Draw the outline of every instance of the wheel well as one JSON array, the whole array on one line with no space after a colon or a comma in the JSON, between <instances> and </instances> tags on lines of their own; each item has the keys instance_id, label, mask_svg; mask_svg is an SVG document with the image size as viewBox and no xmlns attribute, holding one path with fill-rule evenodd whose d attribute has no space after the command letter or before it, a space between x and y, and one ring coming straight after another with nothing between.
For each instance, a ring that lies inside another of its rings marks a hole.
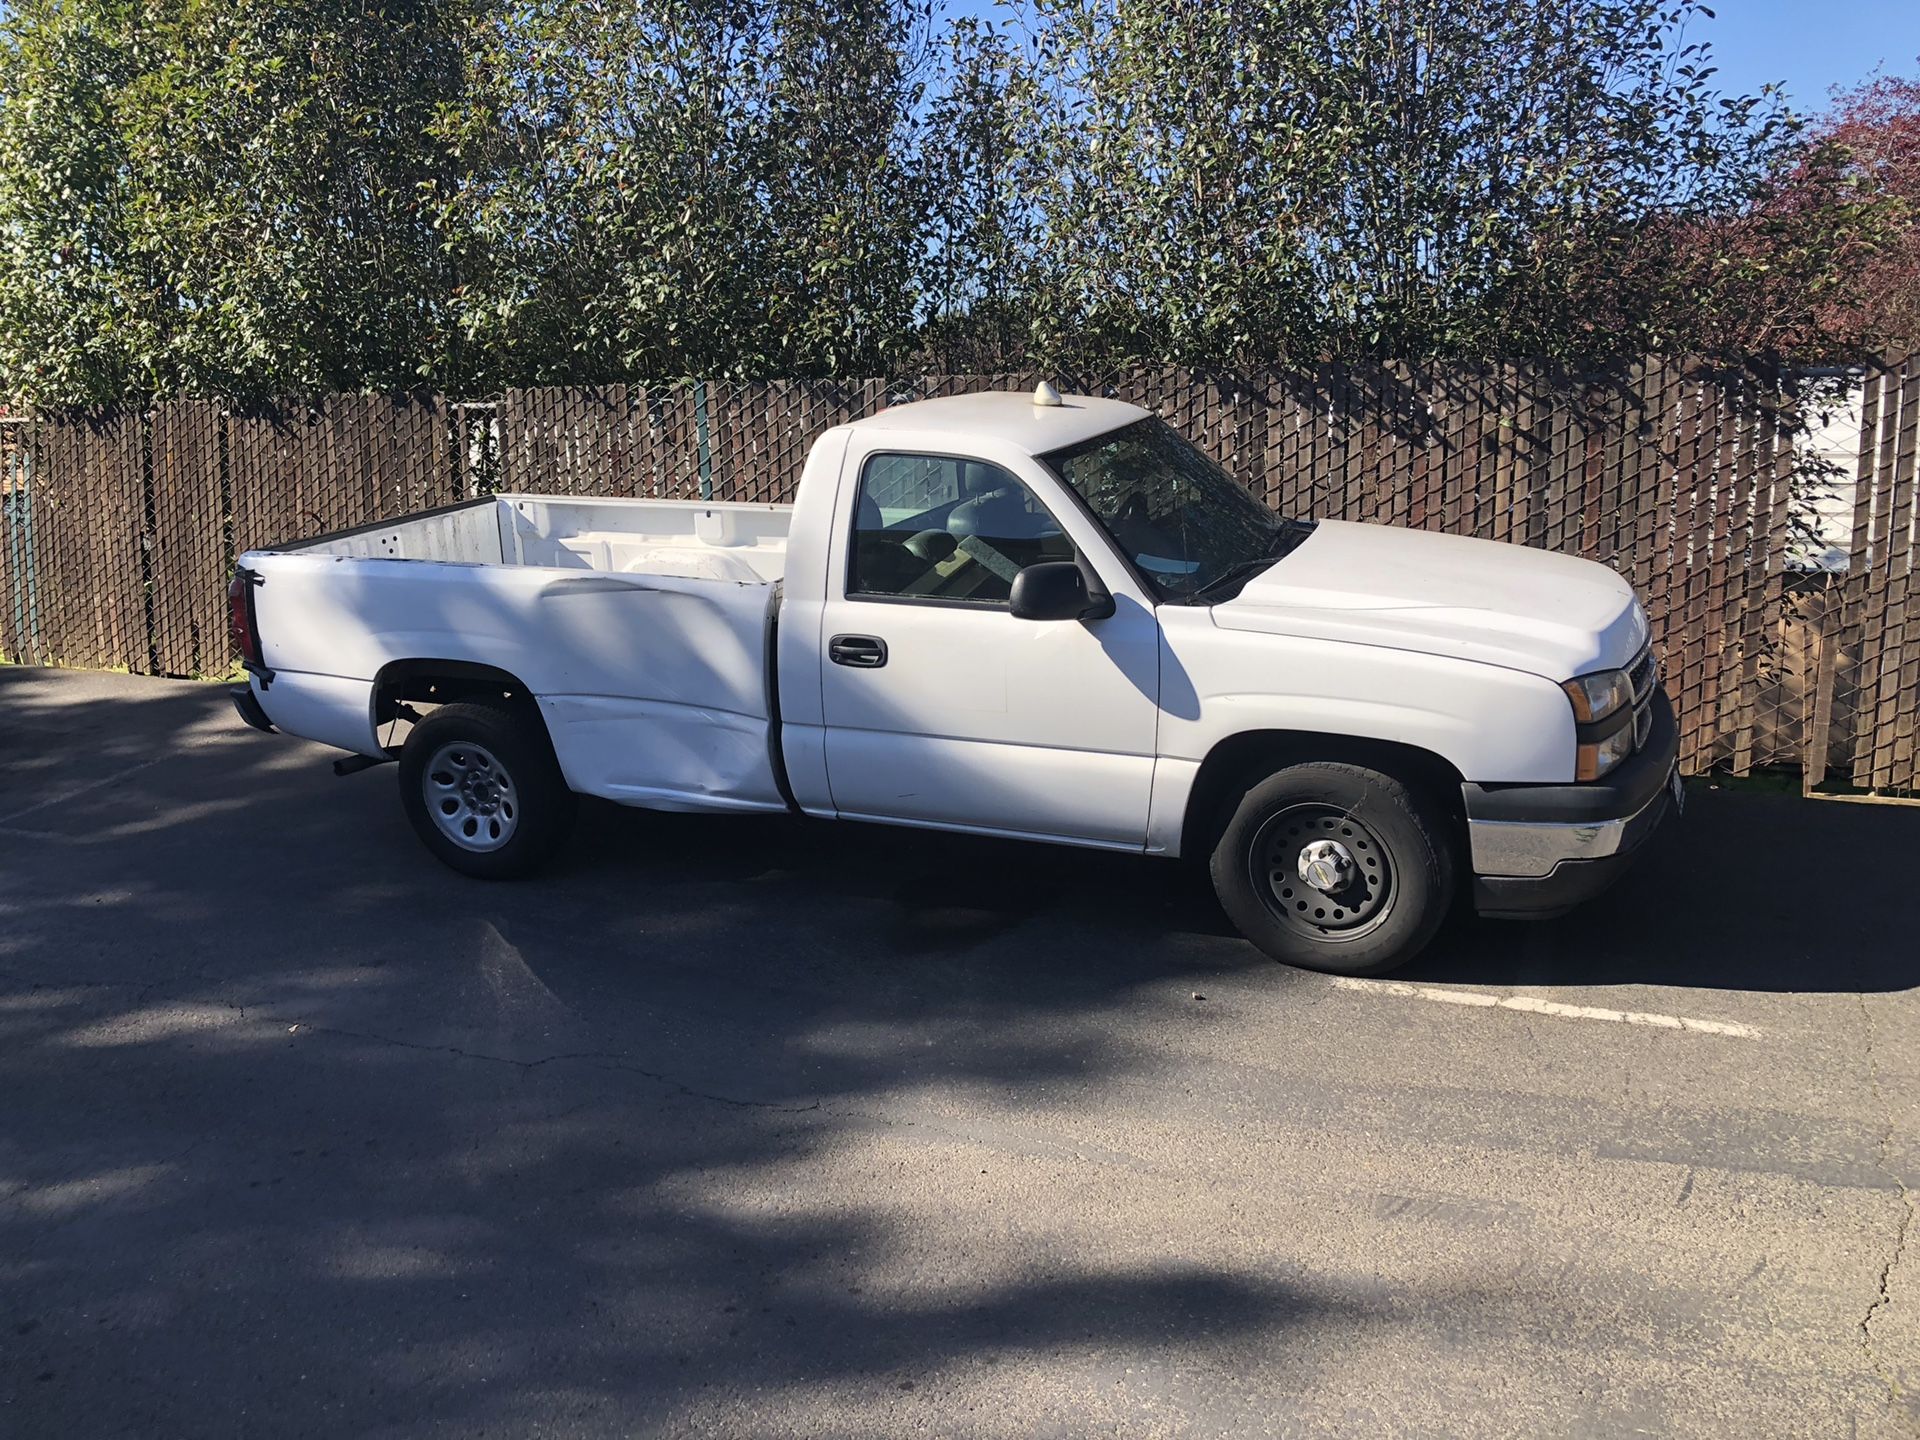
<instances>
[{"instance_id":1,"label":"wheel well","mask_svg":"<svg viewBox=\"0 0 1920 1440\"><path fill-rule=\"evenodd\" d=\"M1203 858L1210 853L1243 794L1253 785L1287 764L1330 762L1360 765L1392 776L1437 802L1455 825L1464 825L1461 772L1446 759L1420 747L1389 741L1320 732L1267 730L1241 733L1219 742L1204 759L1189 795L1182 829L1181 854Z\"/></svg>"},{"instance_id":2,"label":"wheel well","mask_svg":"<svg viewBox=\"0 0 1920 1440\"><path fill-rule=\"evenodd\" d=\"M487 703L538 719L544 731L544 719L529 689L513 675L499 668L473 662L441 659L411 659L387 663L376 676L373 689L373 718L376 734L393 720L412 719L411 707L416 704L441 705L459 702Z\"/></svg>"}]
</instances>

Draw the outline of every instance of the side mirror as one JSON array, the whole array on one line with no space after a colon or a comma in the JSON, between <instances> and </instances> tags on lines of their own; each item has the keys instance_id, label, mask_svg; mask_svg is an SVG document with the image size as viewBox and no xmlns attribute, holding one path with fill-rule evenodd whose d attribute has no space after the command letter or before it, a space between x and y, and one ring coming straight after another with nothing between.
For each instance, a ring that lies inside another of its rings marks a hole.
<instances>
[{"instance_id":1,"label":"side mirror","mask_svg":"<svg viewBox=\"0 0 1920 1440\"><path fill-rule=\"evenodd\" d=\"M1029 566L1019 571L1011 585L1010 612L1014 618L1039 621L1103 618L1115 612L1111 595L1091 591L1078 563L1071 561L1052 561Z\"/></svg>"}]
</instances>

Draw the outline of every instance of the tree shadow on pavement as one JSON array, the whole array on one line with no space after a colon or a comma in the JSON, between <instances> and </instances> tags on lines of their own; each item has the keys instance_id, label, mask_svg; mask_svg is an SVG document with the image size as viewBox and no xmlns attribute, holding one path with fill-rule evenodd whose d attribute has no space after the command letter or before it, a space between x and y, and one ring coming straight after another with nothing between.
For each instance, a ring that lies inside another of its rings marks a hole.
<instances>
[{"instance_id":1,"label":"tree shadow on pavement","mask_svg":"<svg viewBox=\"0 0 1920 1440\"><path fill-rule=\"evenodd\" d=\"M990 1411L1009 1371L1044 1355L1121 1404L1128 1392L1112 1357L1152 1354L1167 1368L1335 1367L1354 1333L1444 1312L1454 1332L1530 1333L1551 1302L1561 1328L1615 1323L1517 1288L1393 1290L1209 1263L1199 1236L1160 1216L1139 1218L1153 1245L1112 1253L1066 1245L989 1145L941 1108L972 1092L1042 1104L1098 1086L1159 1084L1160 1056L1115 1017L1184 1000L1201 985L1256 983L1313 1000L1324 981L1269 965L1228 931L1196 866L800 820L653 816L591 805L565 859L533 883L489 887L438 868L403 825L388 770L336 782L319 749L246 733L208 688L0 669L0 1326L0 1385L19 1433L526 1432L562 1416L578 1429L789 1433L798 1415L823 1433L924 1429L931 1403L990 1405L976 1429L1018 1432L1030 1410ZM1913 872L1913 817L1708 795L1665 854L1584 915L1538 931L1464 926L1420 966L1427 978L1841 988L1843 952L1887 955L1902 906L1787 883L1794 856L1850 843ZM1911 945L1862 974L1875 989L1915 983ZM1054 1397L1063 1431L1099 1425L1104 1401ZM1223 1430L1261 1425L1227 1387L1209 1401ZM965 1215L960 1242L927 1217Z\"/></svg>"},{"instance_id":2,"label":"tree shadow on pavement","mask_svg":"<svg viewBox=\"0 0 1920 1440\"><path fill-rule=\"evenodd\" d=\"M996 847L938 844L905 858L885 837L837 842L812 823L641 816L594 806L567 861L533 884L488 887L441 870L401 822L389 770L336 782L320 750L239 730L222 696L205 688L0 669L0 1250L0 1391L18 1433L528 1432L565 1417L584 1429L787 1432L799 1416L827 1432L912 1429L935 1381L978 1397L1039 1356L1255 1344L1356 1311L1359 1300L1282 1275L1242 1275L1170 1249L1147 1256L1082 1253L1028 1224L991 1145L951 1174L953 1145L928 1148L899 1106L925 1087L1013 1093L1125 1074L1137 1059L1099 1020L1138 988L1221 960L1149 943L1168 901L1149 890L1122 914L1124 939L1049 920L1064 885L1111 913L1103 867L1034 868ZM969 1245L923 1229L949 1193L992 1222ZM1232 967L1259 963L1218 938Z\"/></svg>"}]
</instances>

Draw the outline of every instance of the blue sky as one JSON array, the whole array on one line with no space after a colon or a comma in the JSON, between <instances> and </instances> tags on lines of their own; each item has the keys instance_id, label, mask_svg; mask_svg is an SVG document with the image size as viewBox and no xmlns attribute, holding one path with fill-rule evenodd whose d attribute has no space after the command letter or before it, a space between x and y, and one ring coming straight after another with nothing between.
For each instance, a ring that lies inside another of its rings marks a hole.
<instances>
[{"instance_id":1,"label":"blue sky","mask_svg":"<svg viewBox=\"0 0 1920 1440\"><path fill-rule=\"evenodd\" d=\"M1825 110L1833 85L1852 87L1880 66L1888 73L1920 76L1920 0L1707 0L1715 19L1699 18L1687 38L1709 42L1720 70L1718 86L1727 93L1757 93L1765 83L1782 84L1795 110L1809 116ZM950 12L1002 18L1007 12L988 0L945 0Z\"/></svg>"},{"instance_id":2,"label":"blue sky","mask_svg":"<svg viewBox=\"0 0 1920 1440\"><path fill-rule=\"evenodd\" d=\"M1697 21L1687 38L1709 42L1721 73L1715 79L1727 92L1755 92L1765 83L1783 83L1795 110L1814 115L1826 107L1832 85L1852 86L1880 66L1890 74L1920 75L1920 0L1716 0L1708 0L1717 18Z\"/></svg>"}]
</instances>

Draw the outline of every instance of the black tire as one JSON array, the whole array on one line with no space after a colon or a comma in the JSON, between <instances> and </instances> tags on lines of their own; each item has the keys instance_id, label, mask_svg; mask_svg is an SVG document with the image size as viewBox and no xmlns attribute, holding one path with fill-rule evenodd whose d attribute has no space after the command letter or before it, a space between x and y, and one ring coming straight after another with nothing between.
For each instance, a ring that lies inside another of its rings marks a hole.
<instances>
[{"instance_id":1,"label":"black tire","mask_svg":"<svg viewBox=\"0 0 1920 1440\"><path fill-rule=\"evenodd\" d=\"M1443 812L1397 778L1357 765L1309 762L1283 768L1246 791L1211 856L1211 874L1220 902L1241 933L1275 961L1346 976L1379 974L1411 960L1439 930L1453 899L1453 847Z\"/></svg>"},{"instance_id":2,"label":"black tire","mask_svg":"<svg viewBox=\"0 0 1920 1440\"><path fill-rule=\"evenodd\" d=\"M439 707L413 728L402 750L398 766L401 800L410 823L427 849L453 870L480 879L512 879L532 873L551 858L570 832L576 807L539 718L515 714L488 704L456 703Z\"/></svg>"}]
</instances>

